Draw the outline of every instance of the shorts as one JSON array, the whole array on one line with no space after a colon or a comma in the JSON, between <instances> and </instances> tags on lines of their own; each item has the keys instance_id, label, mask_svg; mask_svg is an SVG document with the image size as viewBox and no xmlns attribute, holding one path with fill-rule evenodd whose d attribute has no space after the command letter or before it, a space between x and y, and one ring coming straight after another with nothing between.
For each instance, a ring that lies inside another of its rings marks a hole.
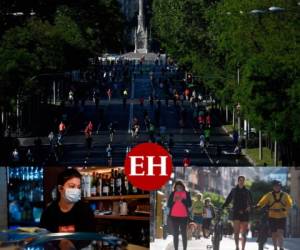
<instances>
[{"instance_id":1,"label":"shorts","mask_svg":"<svg viewBox=\"0 0 300 250\"><path fill-rule=\"evenodd\" d=\"M209 228L210 230L210 227L212 219L210 218L204 218L203 221L203 228L208 230Z\"/></svg>"},{"instance_id":2,"label":"shorts","mask_svg":"<svg viewBox=\"0 0 300 250\"><path fill-rule=\"evenodd\" d=\"M194 214L193 221L198 224L203 224L203 216L195 215Z\"/></svg>"},{"instance_id":3,"label":"shorts","mask_svg":"<svg viewBox=\"0 0 300 250\"><path fill-rule=\"evenodd\" d=\"M236 220L240 221L241 222L249 222L249 212L244 212L240 213L239 211L234 211L233 214L233 221Z\"/></svg>"},{"instance_id":4,"label":"shorts","mask_svg":"<svg viewBox=\"0 0 300 250\"><path fill-rule=\"evenodd\" d=\"M275 232L279 229L283 230L284 232L285 230L286 222L286 218L269 218L269 225L271 232Z\"/></svg>"}]
</instances>

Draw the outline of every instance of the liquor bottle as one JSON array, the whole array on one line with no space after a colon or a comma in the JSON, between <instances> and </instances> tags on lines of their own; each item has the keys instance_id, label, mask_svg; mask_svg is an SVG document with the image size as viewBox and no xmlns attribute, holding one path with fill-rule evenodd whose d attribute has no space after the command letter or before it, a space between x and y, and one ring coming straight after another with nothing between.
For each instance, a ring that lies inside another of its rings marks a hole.
<instances>
[{"instance_id":1,"label":"liquor bottle","mask_svg":"<svg viewBox=\"0 0 300 250\"><path fill-rule=\"evenodd\" d=\"M106 175L102 180L102 195L107 196L109 195L109 187L108 176Z\"/></svg>"},{"instance_id":2,"label":"liquor bottle","mask_svg":"<svg viewBox=\"0 0 300 250\"><path fill-rule=\"evenodd\" d=\"M133 195L137 195L139 192L138 188L131 184L132 188L132 193Z\"/></svg>"},{"instance_id":3,"label":"liquor bottle","mask_svg":"<svg viewBox=\"0 0 300 250\"><path fill-rule=\"evenodd\" d=\"M97 174L97 178L96 191L96 195L98 196L102 196L102 178L101 174Z\"/></svg>"},{"instance_id":4,"label":"liquor bottle","mask_svg":"<svg viewBox=\"0 0 300 250\"><path fill-rule=\"evenodd\" d=\"M94 171L92 175L91 188L91 196L94 197L96 196L96 180L97 182L96 178L96 174Z\"/></svg>"},{"instance_id":5,"label":"liquor bottle","mask_svg":"<svg viewBox=\"0 0 300 250\"><path fill-rule=\"evenodd\" d=\"M116 195L122 195L122 177L120 169L118 170L120 171L116 170L115 171L116 189Z\"/></svg>"},{"instance_id":6,"label":"liquor bottle","mask_svg":"<svg viewBox=\"0 0 300 250\"><path fill-rule=\"evenodd\" d=\"M111 169L110 184L110 194L111 196L115 195L115 180L114 171L115 170Z\"/></svg>"},{"instance_id":7,"label":"liquor bottle","mask_svg":"<svg viewBox=\"0 0 300 250\"><path fill-rule=\"evenodd\" d=\"M129 184L128 179L124 172L124 169L123 169L121 174L122 188L122 195L125 195L129 194Z\"/></svg>"},{"instance_id":8,"label":"liquor bottle","mask_svg":"<svg viewBox=\"0 0 300 250\"><path fill-rule=\"evenodd\" d=\"M86 197L91 197L91 186L92 178L91 174L87 174L86 179Z\"/></svg>"},{"instance_id":9,"label":"liquor bottle","mask_svg":"<svg viewBox=\"0 0 300 250\"><path fill-rule=\"evenodd\" d=\"M86 178L87 174L84 174L81 179L82 192L82 196L85 197L87 197L86 192Z\"/></svg>"}]
</instances>

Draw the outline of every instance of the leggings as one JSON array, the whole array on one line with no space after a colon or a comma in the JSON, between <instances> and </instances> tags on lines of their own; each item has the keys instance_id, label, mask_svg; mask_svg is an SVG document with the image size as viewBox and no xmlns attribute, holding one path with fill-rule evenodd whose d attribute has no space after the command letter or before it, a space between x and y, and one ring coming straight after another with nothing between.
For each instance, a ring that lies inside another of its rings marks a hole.
<instances>
[{"instance_id":1,"label":"leggings","mask_svg":"<svg viewBox=\"0 0 300 250\"><path fill-rule=\"evenodd\" d=\"M179 238L179 229L182 236L183 248L183 250L186 250L187 248L187 228L188 218L184 217L185 218L177 217L171 217L172 224L173 228L173 235L174 249L177 250L178 250Z\"/></svg>"}]
</instances>

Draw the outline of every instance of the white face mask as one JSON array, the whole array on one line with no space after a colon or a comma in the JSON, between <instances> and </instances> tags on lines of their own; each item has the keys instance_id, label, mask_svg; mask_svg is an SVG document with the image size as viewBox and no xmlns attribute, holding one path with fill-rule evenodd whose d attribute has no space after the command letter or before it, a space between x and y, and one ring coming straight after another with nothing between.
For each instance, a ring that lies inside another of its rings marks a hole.
<instances>
[{"instance_id":1,"label":"white face mask","mask_svg":"<svg viewBox=\"0 0 300 250\"><path fill-rule=\"evenodd\" d=\"M74 203L78 202L81 198L81 190L77 188L66 188L65 191L65 197L69 202Z\"/></svg>"}]
</instances>

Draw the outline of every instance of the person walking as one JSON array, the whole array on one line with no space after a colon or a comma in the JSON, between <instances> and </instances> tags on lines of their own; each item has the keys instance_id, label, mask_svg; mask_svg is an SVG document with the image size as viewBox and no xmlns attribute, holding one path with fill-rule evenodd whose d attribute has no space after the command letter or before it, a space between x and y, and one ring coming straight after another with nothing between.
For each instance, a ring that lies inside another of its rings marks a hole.
<instances>
[{"instance_id":1,"label":"person walking","mask_svg":"<svg viewBox=\"0 0 300 250\"><path fill-rule=\"evenodd\" d=\"M211 222L214 217L215 219L215 210L213 204L211 203L211 199L212 198L208 197L204 199L203 217L203 236L207 238L209 237L210 231Z\"/></svg>"},{"instance_id":2,"label":"person walking","mask_svg":"<svg viewBox=\"0 0 300 250\"><path fill-rule=\"evenodd\" d=\"M196 231L196 239L200 239L201 235L202 228L203 222L203 210L204 206L203 201L203 195L200 193L199 192L196 196L196 200L194 201L192 206L193 220L195 222L197 226Z\"/></svg>"},{"instance_id":3,"label":"person walking","mask_svg":"<svg viewBox=\"0 0 300 250\"><path fill-rule=\"evenodd\" d=\"M182 233L183 250L187 250L187 228L189 217L189 211L192 205L191 197L189 192L186 189L182 181L176 181L174 187L173 191L169 197L167 205L169 209L170 213L169 214L173 229L173 238L174 250L178 250L179 240L179 231Z\"/></svg>"},{"instance_id":4,"label":"person walking","mask_svg":"<svg viewBox=\"0 0 300 250\"><path fill-rule=\"evenodd\" d=\"M107 94L109 102L111 101L112 93L112 91L110 87L107 91Z\"/></svg>"},{"instance_id":5,"label":"person walking","mask_svg":"<svg viewBox=\"0 0 300 250\"><path fill-rule=\"evenodd\" d=\"M92 137L93 125L91 121L90 120L84 131L85 135L87 148L88 152L88 156L90 153L90 151L92 147Z\"/></svg>"},{"instance_id":6,"label":"person walking","mask_svg":"<svg viewBox=\"0 0 300 250\"><path fill-rule=\"evenodd\" d=\"M111 167L112 165L112 148L110 142L107 146L106 151L107 156L108 166Z\"/></svg>"},{"instance_id":7,"label":"person walking","mask_svg":"<svg viewBox=\"0 0 300 250\"><path fill-rule=\"evenodd\" d=\"M273 183L273 191L269 192L262 197L257 204L255 208L262 208L268 206L268 210L269 226L271 230L272 235L272 239L274 247L274 250L280 250L284 250L284 235L286 224L286 222L290 208L291 208L293 203L292 199L288 193L282 191L282 185L280 181L275 180Z\"/></svg>"},{"instance_id":8,"label":"person walking","mask_svg":"<svg viewBox=\"0 0 300 250\"><path fill-rule=\"evenodd\" d=\"M109 127L109 134L110 142L114 141L113 140L113 139L115 132L116 128L115 130L115 122L112 122L110 123L108 129Z\"/></svg>"},{"instance_id":9,"label":"person walking","mask_svg":"<svg viewBox=\"0 0 300 250\"><path fill-rule=\"evenodd\" d=\"M66 128L65 123L64 125L63 121L61 121L58 128L59 132L60 135L63 136L65 132Z\"/></svg>"},{"instance_id":10,"label":"person walking","mask_svg":"<svg viewBox=\"0 0 300 250\"><path fill-rule=\"evenodd\" d=\"M249 218L250 211L253 203L252 195L250 191L245 187L245 176L238 176L238 184L231 191L226 199L224 205L223 203L222 209L226 208L232 201L233 205L233 211L232 209L233 214L234 232L234 237L236 246L236 250L240 250L239 246L240 232L242 235L242 250L245 250L246 241L246 237L248 232Z\"/></svg>"}]
</instances>

